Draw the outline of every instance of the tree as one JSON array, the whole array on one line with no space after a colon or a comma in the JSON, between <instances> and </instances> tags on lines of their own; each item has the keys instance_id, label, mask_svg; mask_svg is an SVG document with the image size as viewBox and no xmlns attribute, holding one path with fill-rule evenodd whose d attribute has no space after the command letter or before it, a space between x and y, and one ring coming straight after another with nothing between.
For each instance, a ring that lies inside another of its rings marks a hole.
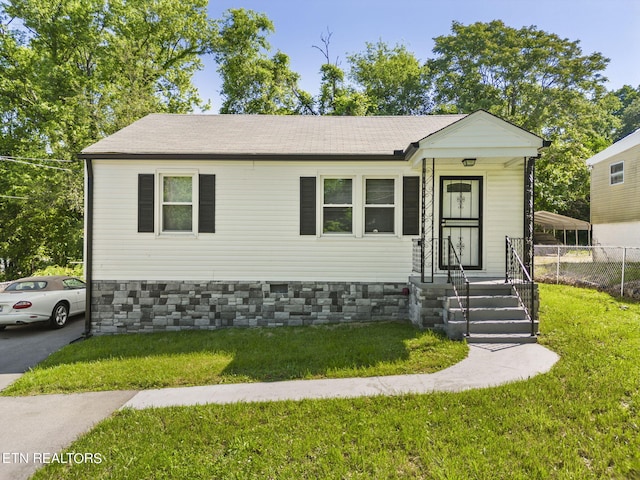
<instances>
[{"instance_id":1,"label":"tree","mask_svg":"<svg viewBox=\"0 0 640 480\"><path fill-rule=\"evenodd\" d=\"M320 93L317 99L317 104L318 114L322 115L349 116L363 116L367 114L371 106L369 99L365 94L346 84L344 71L337 65L330 63L326 63L321 66L321 78Z\"/></svg>"},{"instance_id":2,"label":"tree","mask_svg":"<svg viewBox=\"0 0 640 480\"><path fill-rule=\"evenodd\" d=\"M243 9L230 9L225 14L219 25L214 54L222 80L221 94L223 101L220 113L278 114L307 113L312 109L312 97L298 87L299 75L291 70L288 56L279 51L270 57L270 45L266 37L274 31L273 23L263 14Z\"/></svg>"},{"instance_id":3,"label":"tree","mask_svg":"<svg viewBox=\"0 0 640 480\"><path fill-rule=\"evenodd\" d=\"M621 125L616 131L614 141L619 140L632 133L640 128L640 85L635 89L628 85L624 85L623 87L612 93L617 97L621 104L620 108L613 113L620 119Z\"/></svg>"},{"instance_id":4,"label":"tree","mask_svg":"<svg viewBox=\"0 0 640 480\"><path fill-rule=\"evenodd\" d=\"M42 130L45 124L50 148L56 155L76 153L90 143L151 112L158 111L185 112L204 106L191 83L192 74L203 65L199 56L210 51L212 22L206 16L207 1L197 0L177 3L170 0L147 1L143 0L87 0L68 2L53 0L11 0L4 7L6 15L20 20L22 27L10 32L24 47L31 51L30 62L25 66L31 73L32 83L38 86L39 95L30 106L42 111L38 123Z\"/></svg>"},{"instance_id":5,"label":"tree","mask_svg":"<svg viewBox=\"0 0 640 480\"><path fill-rule=\"evenodd\" d=\"M359 116L366 115L370 104L367 97L348 84L345 79L345 72L339 65L339 61L337 57L332 62L330 54L330 43L333 32L327 31L327 34L321 34L320 38L323 46L312 45L314 48L321 52L325 60L320 69L321 77L320 92L316 99L316 108L315 113L322 115L344 115Z\"/></svg>"},{"instance_id":6,"label":"tree","mask_svg":"<svg viewBox=\"0 0 640 480\"><path fill-rule=\"evenodd\" d=\"M213 39L213 24L207 17L206 0L190 0L186 2L133 0L82 0L72 1L46 0L8 0L0 5L0 112L2 123L0 130L0 156L72 160L82 148L151 112L187 112L197 108L205 108L191 82L192 74L202 67L200 56L210 51ZM82 164L73 161L62 170L4 161L0 165L0 177L13 179L11 183L0 183L0 195L4 195L0 204L0 257L11 270L6 274L27 273L41 259L62 263L82 257Z\"/></svg>"},{"instance_id":7,"label":"tree","mask_svg":"<svg viewBox=\"0 0 640 480\"><path fill-rule=\"evenodd\" d=\"M616 120L612 114L618 102L607 93L603 83L607 80L602 74L609 61L599 53L583 54L578 41L571 41L539 30L534 26L517 29L506 26L501 20L487 23L477 23L466 26L454 21L451 35L436 37L434 49L435 58L428 62L435 91L436 112L468 112L484 109L552 141L552 146L538 163L538 182L536 207L588 218L588 174L584 160L610 143Z\"/></svg>"},{"instance_id":8,"label":"tree","mask_svg":"<svg viewBox=\"0 0 640 480\"><path fill-rule=\"evenodd\" d=\"M420 63L413 53L409 52L405 46L397 45L391 49L385 42L380 41L374 44L366 42L366 51L348 56L351 67L350 76L362 89L372 106L370 113L376 115L418 115L428 113L430 109L428 72L428 68Z\"/></svg>"}]
</instances>

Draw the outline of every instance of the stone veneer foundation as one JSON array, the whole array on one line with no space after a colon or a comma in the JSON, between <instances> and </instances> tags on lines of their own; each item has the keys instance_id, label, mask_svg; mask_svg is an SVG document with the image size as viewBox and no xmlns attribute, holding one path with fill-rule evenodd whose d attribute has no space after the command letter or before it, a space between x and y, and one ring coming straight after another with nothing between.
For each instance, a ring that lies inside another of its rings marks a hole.
<instances>
[{"instance_id":1,"label":"stone veneer foundation","mask_svg":"<svg viewBox=\"0 0 640 480\"><path fill-rule=\"evenodd\" d=\"M277 326L291 326L349 322L363 322L393 320L409 320L409 283L287 282L216 282L172 281L92 281L92 334L103 334L187 330L208 330L226 327Z\"/></svg>"}]
</instances>

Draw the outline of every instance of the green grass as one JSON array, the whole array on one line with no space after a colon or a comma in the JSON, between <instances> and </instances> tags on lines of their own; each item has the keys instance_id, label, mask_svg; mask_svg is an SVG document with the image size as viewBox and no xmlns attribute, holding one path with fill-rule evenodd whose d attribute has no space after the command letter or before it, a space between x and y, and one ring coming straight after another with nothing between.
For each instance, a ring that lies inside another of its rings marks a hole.
<instances>
[{"instance_id":1,"label":"green grass","mask_svg":"<svg viewBox=\"0 0 640 480\"><path fill-rule=\"evenodd\" d=\"M101 464L50 465L38 472L35 478L122 479L238 479L253 478L304 479L373 478L484 479L640 479L640 304L615 300L604 293L571 287L540 285L542 343L560 354L561 359L549 373L501 387L458 393L253 404L216 405L119 412L73 444L68 451L101 453Z\"/></svg>"},{"instance_id":2,"label":"green grass","mask_svg":"<svg viewBox=\"0 0 640 480\"><path fill-rule=\"evenodd\" d=\"M432 332L420 332L408 323L387 322L378 324L347 324L330 326L235 329L212 331L192 331L93 337L86 341L70 345L55 353L4 391L1 395L27 395L47 393L141 389L210 384L321 378L330 378L434 372L456 363L466 356L468 350L465 344L450 341Z\"/></svg>"},{"instance_id":3,"label":"green grass","mask_svg":"<svg viewBox=\"0 0 640 480\"><path fill-rule=\"evenodd\" d=\"M593 285L605 289L612 287L619 287L622 279L622 266L620 262L560 262L560 278L556 279L557 269L557 263L548 263L536 265L536 278L548 282L555 283L557 279L562 284ZM640 263L627 263L625 266L625 283L634 282L640 280Z\"/></svg>"}]
</instances>

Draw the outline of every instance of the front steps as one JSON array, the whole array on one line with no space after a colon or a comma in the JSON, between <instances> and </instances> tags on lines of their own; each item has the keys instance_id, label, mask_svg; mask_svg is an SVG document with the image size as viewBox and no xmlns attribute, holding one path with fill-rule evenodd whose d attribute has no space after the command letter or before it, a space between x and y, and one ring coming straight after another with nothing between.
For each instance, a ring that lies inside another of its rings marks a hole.
<instances>
[{"instance_id":1,"label":"front steps","mask_svg":"<svg viewBox=\"0 0 640 480\"><path fill-rule=\"evenodd\" d=\"M463 312L452 289L447 291L447 295L443 300L443 316L445 331L448 337L454 339L466 339L468 343L537 343L537 335L531 336L531 323L526 317L525 311L519 304L518 299L513 293L510 285L500 284L470 284L470 303L470 336L466 337L466 323ZM536 320L533 331L537 334L539 325Z\"/></svg>"}]
</instances>

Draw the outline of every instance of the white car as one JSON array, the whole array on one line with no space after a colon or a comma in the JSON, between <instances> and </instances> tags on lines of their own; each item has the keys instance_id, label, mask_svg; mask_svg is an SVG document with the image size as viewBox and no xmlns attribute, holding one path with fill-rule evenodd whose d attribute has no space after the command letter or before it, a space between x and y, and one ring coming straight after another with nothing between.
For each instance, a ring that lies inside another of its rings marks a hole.
<instances>
[{"instance_id":1,"label":"white car","mask_svg":"<svg viewBox=\"0 0 640 480\"><path fill-rule=\"evenodd\" d=\"M0 331L8 325L21 325L31 323L49 321L52 328L60 328L64 327L69 317L78 314L85 313L86 295L86 283L77 278L66 276L45 276L23 278L9 283L0 294Z\"/></svg>"}]
</instances>

